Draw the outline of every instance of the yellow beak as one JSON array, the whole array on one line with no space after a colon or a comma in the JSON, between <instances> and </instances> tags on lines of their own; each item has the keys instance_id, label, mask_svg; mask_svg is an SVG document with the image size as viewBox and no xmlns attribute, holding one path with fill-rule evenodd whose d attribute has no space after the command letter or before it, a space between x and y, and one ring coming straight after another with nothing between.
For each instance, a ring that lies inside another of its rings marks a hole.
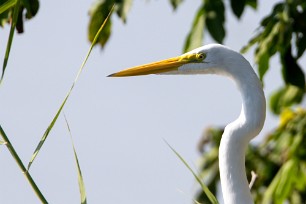
<instances>
[{"instance_id":1,"label":"yellow beak","mask_svg":"<svg viewBox=\"0 0 306 204\"><path fill-rule=\"evenodd\" d=\"M133 67L126 69L110 75L107 77L122 77L131 76L144 75L161 73L173 71L178 71L178 68L188 63L193 62L198 62L197 54L191 53L193 54L185 54L180 56L167 59L156 62L151 63Z\"/></svg>"}]
</instances>

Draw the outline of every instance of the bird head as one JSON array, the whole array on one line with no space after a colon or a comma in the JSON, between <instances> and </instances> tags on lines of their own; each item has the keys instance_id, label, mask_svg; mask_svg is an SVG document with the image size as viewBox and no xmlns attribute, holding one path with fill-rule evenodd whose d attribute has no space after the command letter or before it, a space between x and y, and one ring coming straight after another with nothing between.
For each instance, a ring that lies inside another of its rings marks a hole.
<instances>
[{"instance_id":1,"label":"bird head","mask_svg":"<svg viewBox=\"0 0 306 204\"><path fill-rule=\"evenodd\" d=\"M112 74L108 77L120 77L133 76L153 74L162 74L173 75L178 74L185 75L192 74L225 73L225 74L230 72L229 68L233 67L232 61L236 62L237 57L241 57L244 59L240 54L230 49L225 46L218 44L210 44L198 48L186 53L179 56L155 62L138 66L132 67Z\"/></svg>"}]
</instances>

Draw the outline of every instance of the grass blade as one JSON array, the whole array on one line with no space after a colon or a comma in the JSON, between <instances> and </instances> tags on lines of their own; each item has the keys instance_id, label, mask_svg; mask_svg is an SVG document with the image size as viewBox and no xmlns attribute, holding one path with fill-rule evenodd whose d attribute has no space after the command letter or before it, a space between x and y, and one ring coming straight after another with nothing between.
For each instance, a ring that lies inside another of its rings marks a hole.
<instances>
[{"instance_id":1,"label":"grass blade","mask_svg":"<svg viewBox=\"0 0 306 204\"><path fill-rule=\"evenodd\" d=\"M11 0L6 2L0 6L0 14L1 14L12 7L16 4L17 0Z\"/></svg>"},{"instance_id":2,"label":"grass blade","mask_svg":"<svg viewBox=\"0 0 306 204\"><path fill-rule=\"evenodd\" d=\"M13 17L8 40L5 54L3 63L1 79L0 80L0 85L1 85L3 80L7 64L9 57L11 47L14 35L14 33L16 25L18 18L19 11L20 7L20 4L21 0L17 0L15 7L14 6Z\"/></svg>"},{"instance_id":3,"label":"grass blade","mask_svg":"<svg viewBox=\"0 0 306 204\"><path fill-rule=\"evenodd\" d=\"M210 200L212 204L218 204L218 202L214 195L212 194L208 188L201 180L188 164L178 152L171 146L170 145L167 141L165 141L166 143L169 147L183 163L193 175L196 180L200 185L203 191L207 196L209 200Z\"/></svg>"},{"instance_id":4,"label":"grass blade","mask_svg":"<svg viewBox=\"0 0 306 204\"><path fill-rule=\"evenodd\" d=\"M98 38L98 37L112 13L115 5L113 5L113 6L107 17L96 34L94 39L91 45L83 62L80 68L72 85L60 107L57 112L53 119L49 125L41 139L34 152L29 162L28 166L28 170L29 170L34 161L40 150L47 138L49 134L57 120L59 116L75 85L86 63L92 50L92 49L96 42Z\"/></svg>"},{"instance_id":5,"label":"grass blade","mask_svg":"<svg viewBox=\"0 0 306 204\"><path fill-rule=\"evenodd\" d=\"M25 176L35 193L42 203L48 203L34 181L30 174L25 167L22 162L20 158L15 150L13 146L10 142L7 136L1 126L0 124L0 134L2 137L4 141L4 143L7 147L13 157L18 165L22 172Z\"/></svg>"},{"instance_id":6,"label":"grass blade","mask_svg":"<svg viewBox=\"0 0 306 204\"><path fill-rule=\"evenodd\" d=\"M80 189L81 204L86 204L87 202L85 187L85 186L81 170L79 162L75 148L73 140L72 135L67 119L65 115L64 116L66 123L70 136L73 149L75 159L77 167L78 177L79 191Z\"/></svg>"}]
</instances>

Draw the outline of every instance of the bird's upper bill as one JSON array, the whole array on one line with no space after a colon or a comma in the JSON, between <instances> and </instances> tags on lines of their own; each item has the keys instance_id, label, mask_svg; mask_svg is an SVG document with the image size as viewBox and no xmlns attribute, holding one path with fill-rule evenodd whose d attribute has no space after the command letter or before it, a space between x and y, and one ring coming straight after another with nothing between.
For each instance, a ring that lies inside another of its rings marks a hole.
<instances>
[{"instance_id":1,"label":"bird's upper bill","mask_svg":"<svg viewBox=\"0 0 306 204\"><path fill-rule=\"evenodd\" d=\"M109 77L118 77L135 76L140 75L157 74L170 72L174 71L178 71L179 67L189 63L198 63L202 62L205 58L205 54L203 53L187 53L180 56L167 59L156 62L151 63L133 67L123 70L113 74L109 75Z\"/></svg>"}]
</instances>

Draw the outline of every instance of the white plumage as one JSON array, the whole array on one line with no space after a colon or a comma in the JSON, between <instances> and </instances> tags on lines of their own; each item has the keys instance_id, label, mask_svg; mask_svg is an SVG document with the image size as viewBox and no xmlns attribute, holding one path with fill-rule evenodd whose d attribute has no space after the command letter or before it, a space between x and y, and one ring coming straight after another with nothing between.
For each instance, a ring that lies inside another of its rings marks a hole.
<instances>
[{"instance_id":1,"label":"white plumage","mask_svg":"<svg viewBox=\"0 0 306 204\"><path fill-rule=\"evenodd\" d=\"M266 107L265 99L261 83L250 64L241 54L230 49L222 45L216 44L211 44L196 49L180 56L144 65L133 67L116 73L109 76L117 77L153 74L178 74L182 75L197 74L216 74L225 76L231 78L235 83L241 94L243 103L240 115L236 120L226 126L224 133L222 137L219 149L219 160L220 176L223 198L225 204L252 204L253 202L247 180L245 169L245 153L249 141L259 134L264 124Z\"/></svg>"}]
</instances>

